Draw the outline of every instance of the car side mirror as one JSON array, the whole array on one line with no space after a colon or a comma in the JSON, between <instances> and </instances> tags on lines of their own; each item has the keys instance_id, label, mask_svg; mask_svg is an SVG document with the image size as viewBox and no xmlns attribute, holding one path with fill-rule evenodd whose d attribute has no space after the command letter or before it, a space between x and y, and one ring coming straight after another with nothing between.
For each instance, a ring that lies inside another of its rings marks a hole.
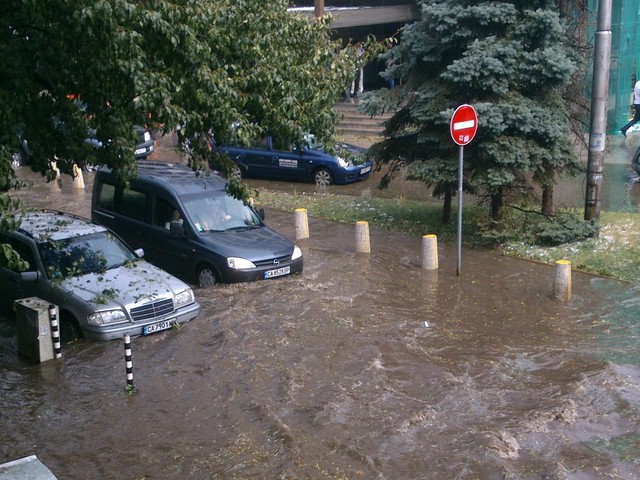
<instances>
[{"instance_id":1,"label":"car side mirror","mask_svg":"<svg viewBox=\"0 0 640 480\"><path fill-rule=\"evenodd\" d=\"M177 220L174 220L170 222L170 232L172 235L176 235L180 236L184 234L184 227L182 218Z\"/></svg>"},{"instance_id":2,"label":"car side mirror","mask_svg":"<svg viewBox=\"0 0 640 480\"><path fill-rule=\"evenodd\" d=\"M258 216L259 214L260 219L264 221L265 217L265 213L264 208L261 208L257 210Z\"/></svg>"},{"instance_id":3,"label":"car side mirror","mask_svg":"<svg viewBox=\"0 0 640 480\"><path fill-rule=\"evenodd\" d=\"M141 248L139 248L134 250L134 254L139 258L143 258L144 256L144 250Z\"/></svg>"},{"instance_id":4,"label":"car side mirror","mask_svg":"<svg viewBox=\"0 0 640 480\"><path fill-rule=\"evenodd\" d=\"M37 271L27 271L25 272L21 272L20 275L20 280L23 282L35 282L39 279L39 275Z\"/></svg>"}]
</instances>

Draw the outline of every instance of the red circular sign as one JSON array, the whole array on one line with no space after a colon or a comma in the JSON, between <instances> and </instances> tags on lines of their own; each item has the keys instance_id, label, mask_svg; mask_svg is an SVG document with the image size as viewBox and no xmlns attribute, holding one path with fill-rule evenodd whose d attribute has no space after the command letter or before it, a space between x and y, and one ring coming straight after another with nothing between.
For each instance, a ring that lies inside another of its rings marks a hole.
<instances>
[{"instance_id":1,"label":"red circular sign","mask_svg":"<svg viewBox=\"0 0 640 480\"><path fill-rule=\"evenodd\" d=\"M471 142L475 135L477 130L477 116L474 108L469 105L465 104L458 106L452 117L450 125L450 131L453 141L458 145L463 146Z\"/></svg>"}]
</instances>

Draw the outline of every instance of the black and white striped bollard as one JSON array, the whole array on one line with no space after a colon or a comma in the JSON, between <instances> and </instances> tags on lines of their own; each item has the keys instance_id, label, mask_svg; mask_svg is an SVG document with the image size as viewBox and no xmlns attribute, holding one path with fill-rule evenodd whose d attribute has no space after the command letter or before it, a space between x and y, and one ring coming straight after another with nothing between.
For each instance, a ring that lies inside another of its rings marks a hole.
<instances>
[{"instance_id":1,"label":"black and white striped bollard","mask_svg":"<svg viewBox=\"0 0 640 480\"><path fill-rule=\"evenodd\" d=\"M62 355L61 350L61 344L59 322L57 317L56 306L50 303L48 310L51 328L51 332L55 359L59 359Z\"/></svg>"},{"instance_id":2,"label":"black and white striped bollard","mask_svg":"<svg viewBox=\"0 0 640 480\"><path fill-rule=\"evenodd\" d=\"M126 368L127 384L127 388L131 388L134 386L133 377L132 355L131 348L131 342L130 335L126 334L124 338L125 356Z\"/></svg>"}]
</instances>

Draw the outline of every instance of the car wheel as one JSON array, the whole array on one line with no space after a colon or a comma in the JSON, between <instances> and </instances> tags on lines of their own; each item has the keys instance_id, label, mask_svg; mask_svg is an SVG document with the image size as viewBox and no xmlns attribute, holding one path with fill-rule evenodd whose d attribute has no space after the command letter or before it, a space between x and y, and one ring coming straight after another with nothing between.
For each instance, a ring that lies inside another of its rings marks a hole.
<instances>
[{"instance_id":1,"label":"car wheel","mask_svg":"<svg viewBox=\"0 0 640 480\"><path fill-rule=\"evenodd\" d=\"M321 186L327 186L333 183L332 175L330 171L324 168L319 168L321 169L316 170L314 174L314 180L316 185Z\"/></svg>"},{"instance_id":2,"label":"car wheel","mask_svg":"<svg viewBox=\"0 0 640 480\"><path fill-rule=\"evenodd\" d=\"M204 265L199 268L197 278L199 287L203 288L210 287L216 284L217 282L216 276L214 270L208 265Z\"/></svg>"},{"instance_id":3,"label":"car wheel","mask_svg":"<svg viewBox=\"0 0 640 480\"><path fill-rule=\"evenodd\" d=\"M83 334L76 319L68 314L64 314L61 316L60 329L60 336L62 343L66 343L82 338Z\"/></svg>"},{"instance_id":4,"label":"car wheel","mask_svg":"<svg viewBox=\"0 0 640 480\"><path fill-rule=\"evenodd\" d=\"M12 158L11 162L13 169L23 166L24 162L23 157L20 152L16 151L12 153Z\"/></svg>"},{"instance_id":5,"label":"car wheel","mask_svg":"<svg viewBox=\"0 0 640 480\"><path fill-rule=\"evenodd\" d=\"M239 166L236 165L233 169L232 172L232 177L236 179L236 180L240 180L244 178L244 173L243 169Z\"/></svg>"}]
</instances>

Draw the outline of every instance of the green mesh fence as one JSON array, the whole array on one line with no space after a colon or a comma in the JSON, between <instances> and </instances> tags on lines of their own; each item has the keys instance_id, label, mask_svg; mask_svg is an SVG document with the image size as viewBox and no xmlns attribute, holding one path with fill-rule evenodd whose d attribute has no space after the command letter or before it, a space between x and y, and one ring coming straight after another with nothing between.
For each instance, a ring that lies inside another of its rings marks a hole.
<instances>
[{"instance_id":1,"label":"green mesh fence","mask_svg":"<svg viewBox=\"0 0 640 480\"><path fill-rule=\"evenodd\" d=\"M617 133L620 129L633 115L632 105L633 101L632 92L636 79L640 79L640 15L640 0L612 0L611 23L612 41L611 50L611 59L609 79L607 128L610 133ZM592 44L594 40L597 27L597 13L599 0L588 0L587 4L589 13L587 31ZM640 121L634 128L640 129ZM590 97L590 85L587 90ZM589 72L593 71L591 65Z\"/></svg>"}]
</instances>

